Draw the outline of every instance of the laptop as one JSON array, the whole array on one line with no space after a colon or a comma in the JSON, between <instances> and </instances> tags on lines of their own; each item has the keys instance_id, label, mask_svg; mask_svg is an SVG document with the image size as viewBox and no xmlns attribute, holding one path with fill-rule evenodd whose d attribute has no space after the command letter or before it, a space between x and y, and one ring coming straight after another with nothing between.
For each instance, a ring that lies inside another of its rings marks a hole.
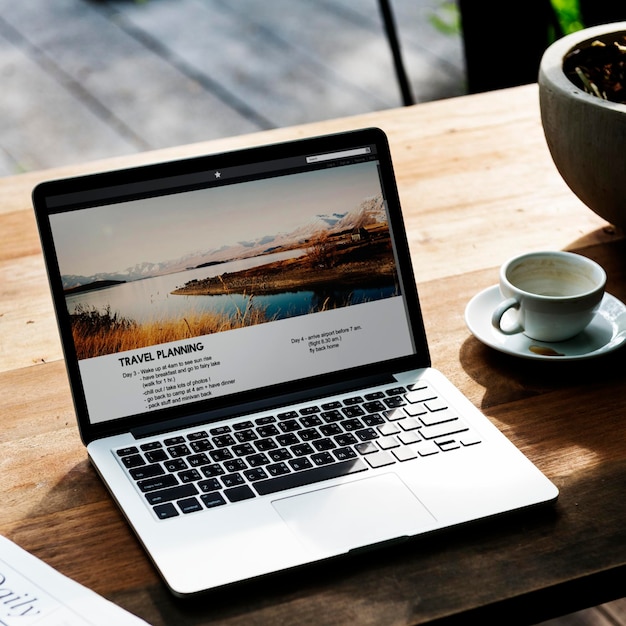
<instances>
[{"instance_id":1,"label":"laptop","mask_svg":"<svg viewBox=\"0 0 626 626\"><path fill-rule=\"evenodd\" d=\"M34 189L33 198L80 434L92 463L172 593L187 596L489 517L554 501L558 489L431 363L387 138L379 128L365 129L41 183Z\"/></svg>"}]
</instances>

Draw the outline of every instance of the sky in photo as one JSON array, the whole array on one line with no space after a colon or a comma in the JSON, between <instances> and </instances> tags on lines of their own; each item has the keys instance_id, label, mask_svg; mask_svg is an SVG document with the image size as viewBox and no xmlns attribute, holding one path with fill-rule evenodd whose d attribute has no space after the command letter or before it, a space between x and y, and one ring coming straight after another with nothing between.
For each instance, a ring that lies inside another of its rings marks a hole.
<instances>
[{"instance_id":1,"label":"sky in photo","mask_svg":"<svg viewBox=\"0 0 626 626\"><path fill-rule=\"evenodd\" d=\"M376 162L368 162L345 167L338 167L240 184L226 185L209 189L79 210L50 216L61 274L90 276L101 272L114 273L143 262L157 263L179 258L193 252L206 251L283 232L290 232L321 214L344 213L358 207L363 200L381 193Z\"/></svg>"}]
</instances>

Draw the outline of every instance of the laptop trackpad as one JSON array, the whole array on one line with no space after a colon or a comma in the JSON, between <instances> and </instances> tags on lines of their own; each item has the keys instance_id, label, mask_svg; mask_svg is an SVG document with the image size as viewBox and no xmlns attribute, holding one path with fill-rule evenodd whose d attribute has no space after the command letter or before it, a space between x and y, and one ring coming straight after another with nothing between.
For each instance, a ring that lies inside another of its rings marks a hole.
<instances>
[{"instance_id":1,"label":"laptop trackpad","mask_svg":"<svg viewBox=\"0 0 626 626\"><path fill-rule=\"evenodd\" d=\"M304 543L316 550L337 553L395 538L414 535L417 531L434 526L435 519L419 500L397 476L391 473L354 481L350 483L316 490L305 494L284 498L273 502L274 507L296 536Z\"/></svg>"}]
</instances>

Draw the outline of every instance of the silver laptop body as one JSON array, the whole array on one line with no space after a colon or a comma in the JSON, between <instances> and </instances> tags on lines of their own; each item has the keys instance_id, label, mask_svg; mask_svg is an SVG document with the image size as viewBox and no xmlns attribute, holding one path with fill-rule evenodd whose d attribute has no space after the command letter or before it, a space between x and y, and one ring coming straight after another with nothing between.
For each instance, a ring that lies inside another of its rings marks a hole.
<instances>
[{"instance_id":1,"label":"silver laptop body","mask_svg":"<svg viewBox=\"0 0 626 626\"><path fill-rule=\"evenodd\" d=\"M368 129L42 183L34 189L33 198L82 441L94 466L173 594L185 596L511 511L556 500L558 489L431 364L388 145L382 130Z\"/></svg>"}]
</instances>

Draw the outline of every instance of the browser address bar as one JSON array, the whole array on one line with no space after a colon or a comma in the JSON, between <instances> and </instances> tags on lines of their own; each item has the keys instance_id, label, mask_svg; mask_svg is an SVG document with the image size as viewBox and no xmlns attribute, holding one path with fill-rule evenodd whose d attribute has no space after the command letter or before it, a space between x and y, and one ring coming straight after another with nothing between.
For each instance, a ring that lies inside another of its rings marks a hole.
<instances>
[{"instance_id":1,"label":"browser address bar","mask_svg":"<svg viewBox=\"0 0 626 626\"><path fill-rule=\"evenodd\" d=\"M364 148L359 148L347 150L324 154L310 156L306 157L306 163L312 163L330 160L355 156L372 153L370 147L362 147Z\"/></svg>"}]
</instances>

